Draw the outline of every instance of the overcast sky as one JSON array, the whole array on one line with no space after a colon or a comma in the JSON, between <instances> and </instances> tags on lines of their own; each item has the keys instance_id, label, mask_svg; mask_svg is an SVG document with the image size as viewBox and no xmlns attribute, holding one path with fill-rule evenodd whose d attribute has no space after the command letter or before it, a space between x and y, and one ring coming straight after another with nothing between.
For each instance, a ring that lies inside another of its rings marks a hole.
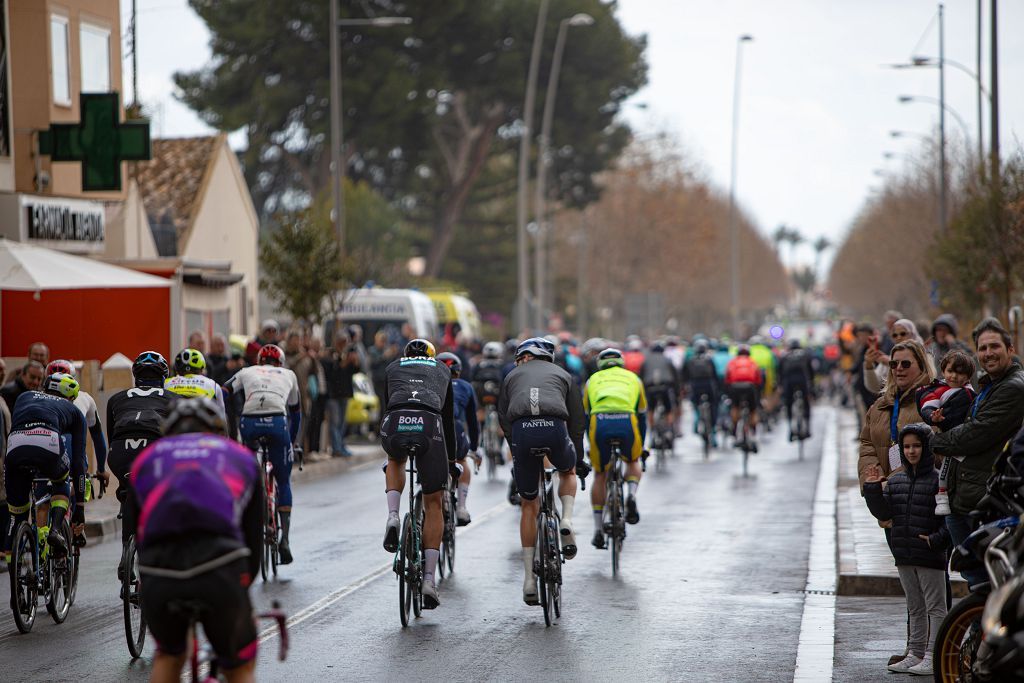
<instances>
[{"instance_id":1,"label":"overcast sky","mask_svg":"<svg viewBox=\"0 0 1024 683\"><path fill-rule=\"evenodd\" d=\"M732 96L737 36L747 33L755 39L744 46L737 187L737 199L766 235L782 222L798 228L811 240L822 235L839 242L871 188L884 183L874 170L896 172L922 141L913 138L891 139L891 129L930 135L938 125L938 105L923 103L899 104L899 94L938 97L937 69L893 70L881 65L908 61L911 55L938 55L937 2L918 0L619 0L619 15L628 32L648 34L649 85L634 98L646 108L628 108L626 115L640 134L667 131L677 136L709 178L722 189L728 188ZM184 0L144 0L139 3L139 47L140 95L145 103L155 103L154 132L156 136L194 135L209 131L192 112L172 99L171 73L200 67L209 60L208 32ZM1024 43L1019 37L1024 21L1024 1L1000 1L1000 102L1001 140L1004 153L1015 147L1024 128ZM975 70L976 0L950 0L946 5L946 57ZM946 69L946 101L964 120L974 141L977 129L975 80L955 68ZM988 83L988 4L986 0L983 80ZM962 139L962 126L947 115L947 134ZM807 263L813 258L809 246L797 256ZM988 106L986 102L984 131L988 140ZM125 28L131 3L124 2ZM882 157L886 151L896 153L891 161ZM126 91L131 85L126 63Z\"/></svg>"}]
</instances>

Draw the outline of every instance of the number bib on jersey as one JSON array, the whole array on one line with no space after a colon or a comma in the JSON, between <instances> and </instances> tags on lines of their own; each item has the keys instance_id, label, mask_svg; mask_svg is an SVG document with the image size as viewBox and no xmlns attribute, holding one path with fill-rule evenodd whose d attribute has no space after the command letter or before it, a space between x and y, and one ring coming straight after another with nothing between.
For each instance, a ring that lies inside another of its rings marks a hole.
<instances>
[{"instance_id":1,"label":"number bib on jersey","mask_svg":"<svg viewBox=\"0 0 1024 683\"><path fill-rule=\"evenodd\" d=\"M8 449L9 451L21 446L31 446L44 449L55 454L60 454L60 436L56 431L46 428L38 427L32 429L12 432L9 436L8 441Z\"/></svg>"}]
</instances>

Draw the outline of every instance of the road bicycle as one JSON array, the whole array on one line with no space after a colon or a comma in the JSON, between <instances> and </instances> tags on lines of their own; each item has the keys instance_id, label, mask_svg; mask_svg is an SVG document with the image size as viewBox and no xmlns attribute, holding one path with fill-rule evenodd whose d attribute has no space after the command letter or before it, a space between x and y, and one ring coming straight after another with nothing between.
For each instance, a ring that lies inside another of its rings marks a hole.
<instances>
[{"instance_id":1,"label":"road bicycle","mask_svg":"<svg viewBox=\"0 0 1024 683\"><path fill-rule=\"evenodd\" d=\"M452 476L447 476L444 490L442 494L443 531L437 570L439 578L444 579L446 572L450 574L454 571L456 547L456 535L457 521L456 517L457 501L457 484L453 483Z\"/></svg>"},{"instance_id":2,"label":"road bicycle","mask_svg":"<svg viewBox=\"0 0 1024 683\"><path fill-rule=\"evenodd\" d=\"M706 394L701 394L697 408L697 433L702 442L702 453L705 460L709 459L713 440L715 426L712 419L712 413L710 397Z\"/></svg>"},{"instance_id":3,"label":"road bicycle","mask_svg":"<svg viewBox=\"0 0 1024 683\"><path fill-rule=\"evenodd\" d=\"M496 407L492 403L485 406L485 415L483 425L483 445L487 460L487 481L494 481L498 476L500 468L503 464L502 443L499 420Z\"/></svg>"},{"instance_id":4,"label":"road bicycle","mask_svg":"<svg viewBox=\"0 0 1024 683\"><path fill-rule=\"evenodd\" d=\"M799 460L804 460L804 443L809 437L809 427L806 415L807 405L805 396L802 390L798 390L794 392L792 407L792 420L790 426L791 433L794 439L798 441L798 448Z\"/></svg>"},{"instance_id":5,"label":"road bicycle","mask_svg":"<svg viewBox=\"0 0 1024 683\"><path fill-rule=\"evenodd\" d=\"M553 470L545 467L543 461L550 453L549 448L530 448L531 455L542 459L539 478L539 487L540 507L537 518L537 535L535 543L534 564L534 573L538 580L539 601L543 609L545 624L548 628L560 617L561 605L562 565L565 561L561 554L560 537L558 528L560 517L555 509L552 479Z\"/></svg>"},{"instance_id":6,"label":"road bicycle","mask_svg":"<svg viewBox=\"0 0 1024 683\"><path fill-rule=\"evenodd\" d=\"M67 509L51 505L49 514L51 529L55 528L64 537L69 552L63 557L55 557L36 520L37 507L49 502L53 496L49 493L36 500L37 486L42 490L50 486L50 479L33 476L29 492L28 518L17 526L12 537L12 554L8 569L12 578L12 609L18 630L22 633L29 633L34 626L39 596L43 597L48 611L55 623L60 624L66 620L73 602L77 583L76 563L79 558L78 549L73 547ZM32 475L38 474L37 468L28 468Z\"/></svg>"},{"instance_id":7,"label":"road bicycle","mask_svg":"<svg viewBox=\"0 0 1024 683\"><path fill-rule=\"evenodd\" d=\"M611 454L611 463L606 476L606 493L603 517L602 531L606 537L606 545L610 546L613 577L618 577L623 542L626 536L625 504L622 441L618 439L612 439L608 441Z\"/></svg>"},{"instance_id":8,"label":"road bicycle","mask_svg":"<svg viewBox=\"0 0 1024 683\"><path fill-rule=\"evenodd\" d=\"M129 651L133 659L139 659L143 653L147 631L147 626L141 604L141 578L139 568L139 560L135 534L129 534L127 539L123 544L122 557L119 569L121 584L121 598L123 606L123 616L126 639Z\"/></svg>"},{"instance_id":9,"label":"road bicycle","mask_svg":"<svg viewBox=\"0 0 1024 683\"><path fill-rule=\"evenodd\" d=\"M720 400L717 423L716 428L719 432L722 448L728 448L730 438L735 440L734 426L731 417L731 400L727 395L723 394Z\"/></svg>"},{"instance_id":10,"label":"road bicycle","mask_svg":"<svg viewBox=\"0 0 1024 683\"><path fill-rule=\"evenodd\" d=\"M399 605L401 625L406 628L409 624L410 610L416 618L420 617L423 605L422 594L424 567L422 537L422 530L424 517L422 492L419 488L416 467L416 456L420 450L420 445L407 443L404 447L407 464L409 499L409 509L403 517L399 546L393 562L393 570L399 579Z\"/></svg>"},{"instance_id":11,"label":"road bicycle","mask_svg":"<svg viewBox=\"0 0 1024 683\"><path fill-rule=\"evenodd\" d=\"M748 403L744 401L741 406L740 416L736 425L736 432L737 446L742 450L742 477L748 477L748 462L750 453L756 453L758 449L755 439L755 429L751 422L751 409Z\"/></svg>"},{"instance_id":12,"label":"road bicycle","mask_svg":"<svg viewBox=\"0 0 1024 683\"><path fill-rule=\"evenodd\" d=\"M669 413L663 403L659 401L653 415L653 429L651 445L657 456L655 463L656 470L663 471L667 466L666 459L673 451L674 433Z\"/></svg>"},{"instance_id":13,"label":"road bicycle","mask_svg":"<svg viewBox=\"0 0 1024 683\"><path fill-rule=\"evenodd\" d=\"M270 437L265 434L257 438L257 455L260 465L262 478L265 491L265 503L262 516L263 538L262 551L260 561L261 579L265 582L276 577L280 557L279 553L280 531L280 517L277 507L277 488L273 465L269 457Z\"/></svg>"},{"instance_id":14,"label":"road bicycle","mask_svg":"<svg viewBox=\"0 0 1024 683\"><path fill-rule=\"evenodd\" d=\"M187 616L189 623L188 629L191 645L189 676L188 680L198 683L215 683L219 681L216 655L209 643L199 644L197 624L201 621L201 615L209 609L201 601L183 600L181 601L172 601L170 608L174 611ZM258 614L258 619L272 619L276 624L280 641L278 661L286 661L289 645L286 615L281 611L279 602L274 600L270 611Z\"/></svg>"}]
</instances>

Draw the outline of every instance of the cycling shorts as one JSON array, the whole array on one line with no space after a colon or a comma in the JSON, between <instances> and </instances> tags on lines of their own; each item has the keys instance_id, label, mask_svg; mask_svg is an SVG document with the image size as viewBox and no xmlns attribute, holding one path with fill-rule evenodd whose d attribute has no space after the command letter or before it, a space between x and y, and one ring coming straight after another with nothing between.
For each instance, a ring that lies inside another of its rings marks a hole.
<instances>
[{"instance_id":1,"label":"cycling shorts","mask_svg":"<svg viewBox=\"0 0 1024 683\"><path fill-rule=\"evenodd\" d=\"M726 392L732 402L732 406L737 409L741 408L743 403L747 403L751 410L756 410L759 406L759 387L752 383L740 382L727 385Z\"/></svg>"},{"instance_id":2,"label":"cycling shorts","mask_svg":"<svg viewBox=\"0 0 1024 683\"><path fill-rule=\"evenodd\" d=\"M260 445L261 438L265 439L269 459L272 465L277 488L277 506L289 508L292 504L292 493L290 479L293 461L293 454L287 417L280 415L252 416L242 415L240 422L240 435L244 444L256 453Z\"/></svg>"},{"instance_id":3,"label":"cycling shorts","mask_svg":"<svg viewBox=\"0 0 1024 683\"><path fill-rule=\"evenodd\" d=\"M533 500L537 497L541 469L543 465L543 458L531 453L531 449L549 449L548 460L559 472L570 472L574 470L577 457L574 447L569 437L565 421L557 418L540 416L524 418L515 421L512 426L512 432L509 444L513 461L513 476L518 492L523 499Z\"/></svg>"},{"instance_id":4,"label":"cycling shorts","mask_svg":"<svg viewBox=\"0 0 1024 683\"><path fill-rule=\"evenodd\" d=\"M622 457L632 462L640 459L643 449L643 442L640 436L637 415L630 413L600 413L591 415L588 433L590 444L590 456L592 467L595 472L605 472L610 468L612 461L612 440L620 440Z\"/></svg>"},{"instance_id":5,"label":"cycling shorts","mask_svg":"<svg viewBox=\"0 0 1024 683\"><path fill-rule=\"evenodd\" d=\"M461 422L457 421L455 425L456 445L457 460L461 461L465 459L469 452L470 441L467 433Z\"/></svg>"},{"instance_id":6,"label":"cycling shorts","mask_svg":"<svg viewBox=\"0 0 1024 683\"><path fill-rule=\"evenodd\" d=\"M186 652L190 614L180 606L182 602L199 606L198 620L217 657L218 665L224 669L236 668L254 659L257 653L258 638L247 587L251 581L246 566L246 559L242 558L189 579L181 579L147 575L142 582L141 606L146 623L156 642L158 651L169 656L180 656Z\"/></svg>"},{"instance_id":7,"label":"cycling shorts","mask_svg":"<svg viewBox=\"0 0 1024 683\"><path fill-rule=\"evenodd\" d=\"M663 406L667 412L672 412L676 405L676 393L673 387L665 385L657 385L645 389L646 399L647 397L648 413L653 414L659 404Z\"/></svg>"},{"instance_id":8,"label":"cycling shorts","mask_svg":"<svg viewBox=\"0 0 1024 683\"><path fill-rule=\"evenodd\" d=\"M132 465L135 459L148 445L157 439L141 437L135 438L116 439L110 442L108 452L108 465L110 470L118 480L118 485L116 491L116 497L122 504L122 541L126 543L130 535L135 533L136 521L133 514L134 507L124 505L130 487L129 476Z\"/></svg>"},{"instance_id":9,"label":"cycling shorts","mask_svg":"<svg viewBox=\"0 0 1024 683\"><path fill-rule=\"evenodd\" d=\"M425 494L435 493L443 489L449 475L449 469L441 416L437 413L425 410L409 409L398 409L386 413L382 420L379 431L383 448L391 460L398 462L405 462L409 447L418 448L416 466L419 479Z\"/></svg>"},{"instance_id":10,"label":"cycling shorts","mask_svg":"<svg viewBox=\"0 0 1024 683\"><path fill-rule=\"evenodd\" d=\"M50 490L54 495L70 497L71 493L70 474L70 459L67 451L61 447L59 437L55 432L51 433L59 440L55 451L48 434L44 444L40 439L21 438L15 437L19 432L12 432L10 437L13 447L7 452L4 462L4 473L7 496L7 506L12 514L24 514L29 508L29 492L33 478L45 478L50 480ZM45 494L45 485L41 485L37 492L37 496ZM35 433L41 430L30 430Z\"/></svg>"}]
</instances>

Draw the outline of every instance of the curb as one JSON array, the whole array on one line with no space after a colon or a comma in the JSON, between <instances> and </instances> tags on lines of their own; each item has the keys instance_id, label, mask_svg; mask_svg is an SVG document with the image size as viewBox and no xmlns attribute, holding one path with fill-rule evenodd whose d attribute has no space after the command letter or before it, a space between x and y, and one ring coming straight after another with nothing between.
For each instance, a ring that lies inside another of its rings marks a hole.
<instances>
[{"instance_id":1,"label":"curb","mask_svg":"<svg viewBox=\"0 0 1024 683\"><path fill-rule=\"evenodd\" d=\"M844 596L887 596L902 597L904 593L898 577L874 575L842 574L838 577L837 590L837 595ZM953 598L964 598L970 593L965 580L950 578Z\"/></svg>"}]
</instances>

